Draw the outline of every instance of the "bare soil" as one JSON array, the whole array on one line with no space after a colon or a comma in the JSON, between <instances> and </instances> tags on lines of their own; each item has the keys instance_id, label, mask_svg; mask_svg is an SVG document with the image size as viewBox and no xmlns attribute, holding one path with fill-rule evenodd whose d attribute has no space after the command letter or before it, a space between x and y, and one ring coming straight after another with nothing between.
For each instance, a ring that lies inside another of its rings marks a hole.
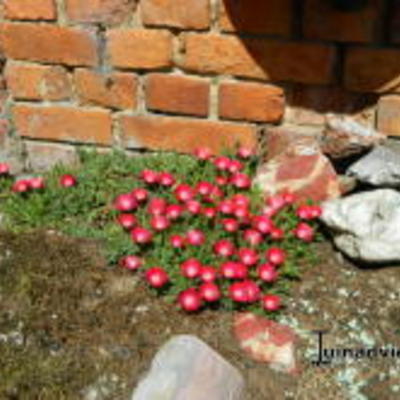
<instances>
[{"instance_id":1,"label":"bare soil","mask_svg":"<svg viewBox=\"0 0 400 400\"><path fill-rule=\"evenodd\" d=\"M101 254L101 244L86 240L73 239L54 232L35 232L21 235L0 233L0 399L34 400L95 399L128 400L136 384L148 368L152 358L161 345L175 334L195 334L220 353L241 371L247 382L247 400L369 399L390 400L400 397L400 358L364 360L318 367L311 364L317 350L316 336L311 331L315 329L329 330L325 337L326 347L400 346L400 268L393 266L381 269L362 269L339 257L327 242L319 246L320 263L314 267L304 267L303 280L294 285L292 299L282 314L281 321L290 324L300 336L296 352L302 370L296 377L273 371L265 364L253 362L241 351L232 333L232 314L215 311L206 311L196 315L186 315L151 292L131 273L107 266ZM99 397L90 397L94 392Z\"/></svg>"}]
</instances>

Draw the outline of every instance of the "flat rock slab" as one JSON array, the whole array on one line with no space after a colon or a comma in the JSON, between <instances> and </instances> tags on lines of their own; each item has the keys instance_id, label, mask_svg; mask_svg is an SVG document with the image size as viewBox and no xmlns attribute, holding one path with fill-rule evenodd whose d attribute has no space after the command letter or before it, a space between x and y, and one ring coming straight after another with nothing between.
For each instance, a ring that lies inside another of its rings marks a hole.
<instances>
[{"instance_id":1,"label":"flat rock slab","mask_svg":"<svg viewBox=\"0 0 400 400\"><path fill-rule=\"evenodd\" d=\"M361 182L370 184L374 186L385 187L400 187L400 153L383 146L377 147L350 167L346 172L347 175L356 177Z\"/></svg>"},{"instance_id":2,"label":"flat rock slab","mask_svg":"<svg viewBox=\"0 0 400 400\"><path fill-rule=\"evenodd\" d=\"M295 351L296 334L291 327L276 322L263 317L257 316L251 313L237 313L234 317L234 330L235 336L239 343L241 348L245 351L248 357L256 361L267 363L272 369L279 371L293 374L299 372L296 368Z\"/></svg>"},{"instance_id":3,"label":"flat rock slab","mask_svg":"<svg viewBox=\"0 0 400 400\"><path fill-rule=\"evenodd\" d=\"M380 189L353 195L342 199L333 200L323 203L321 219L332 231L335 244L341 251L351 258L368 263L384 263L400 261L400 193L392 189Z\"/></svg>"},{"instance_id":4,"label":"flat rock slab","mask_svg":"<svg viewBox=\"0 0 400 400\"><path fill-rule=\"evenodd\" d=\"M140 382L133 395L132 400L242 400L244 393L244 380L240 373L228 362L206 344L193 335L179 335L167 342L158 352L152 362L150 370L146 378Z\"/></svg>"}]
</instances>

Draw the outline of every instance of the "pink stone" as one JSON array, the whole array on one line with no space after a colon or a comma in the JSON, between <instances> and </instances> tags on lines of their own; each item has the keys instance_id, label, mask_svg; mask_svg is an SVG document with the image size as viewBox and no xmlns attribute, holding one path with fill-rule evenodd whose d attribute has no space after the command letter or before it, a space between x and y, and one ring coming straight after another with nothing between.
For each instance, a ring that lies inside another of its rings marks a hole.
<instances>
[{"instance_id":1,"label":"pink stone","mask_svg":"<svg viewBox=\"0 0 400 400\"><path fill-rule=\"evenodd\" d=\"M256 361L268 363L273 369L292 374L296 374L299 370L296 368L295 351L295 345L297 338L293 330L289 327L256 315L247 312L245 313L238 313L234 315L234 333L236 338L240 344L240 346L250 358Z\"/></svg>"},{"instance_id":2,"label":"pink stone","mask_svg":"<svg viewBox=\"0 0 400 400\"><path fill-rule=\"evenodd\" d=\"M260 167L255 178L254 183L259 185L264 192L266 196L271 196L281 192L288 191L294 193L297 202L303 202L309 199L317 202L340 197L341 193L341 186L337 175L333 167L328 158L318 151L314 154L293 154L283 153L275 157Z\"/></svg>"}]
</instances>

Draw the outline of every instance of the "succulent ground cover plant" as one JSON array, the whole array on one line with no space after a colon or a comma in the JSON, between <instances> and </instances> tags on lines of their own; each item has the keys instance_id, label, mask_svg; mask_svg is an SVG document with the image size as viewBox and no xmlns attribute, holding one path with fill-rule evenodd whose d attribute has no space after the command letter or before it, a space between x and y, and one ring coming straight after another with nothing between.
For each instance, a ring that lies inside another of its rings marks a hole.
<instances>
[{"instance_id":1,"label":"succulent ground cover plant","mask_svg":"<svg viewBox=\"0 0 400 400\"><path fill-rule=\"evenodd\" d=\"M300 277L300 266L313 257L312 242L318 238L314 221L321 211L317 205L299 204L291 193L281 193L265 199L260 191L251 184L258 160L250 149L239 148L235 154L213 156L207 148L200 148L193 155L155 154L131 157L121 153L99 154L92 151L82 151L80 167L58 166L42 176L34 175L16 179L10 175L7 165L0 165L2 206L7 226L15 232L42 227L59 230L71 235L102 240L109 263L142 277L143 282L168 301L188 312L200 311L205 308L235 310L248 309L273 315L282 307L292 280Z\"/></svg>"}]
</instances>

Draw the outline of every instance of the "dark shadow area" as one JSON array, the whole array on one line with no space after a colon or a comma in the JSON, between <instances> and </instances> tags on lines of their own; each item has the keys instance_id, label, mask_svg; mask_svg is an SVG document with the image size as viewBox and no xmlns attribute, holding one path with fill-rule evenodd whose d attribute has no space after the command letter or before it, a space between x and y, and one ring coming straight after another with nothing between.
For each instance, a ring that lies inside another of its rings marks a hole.
<instances>
[{"instance_id":1,"label":"dark shadow area","mask_svg":"<svg viewBox=\"0 0 400 400\"><path fill-rule=\"evenodd\" d=\"M400 57L397 41L396 26L400 26L400 0L221 0L223 10L220 25L222 31L239 35L247 51L263 72L256 78L282 84L285 88L288 105L293 108L311 110L317 113L359 114L375 105L380 93L390 92L400 84L400 63L396 62Z\"/></svg>"}]
</instances>

